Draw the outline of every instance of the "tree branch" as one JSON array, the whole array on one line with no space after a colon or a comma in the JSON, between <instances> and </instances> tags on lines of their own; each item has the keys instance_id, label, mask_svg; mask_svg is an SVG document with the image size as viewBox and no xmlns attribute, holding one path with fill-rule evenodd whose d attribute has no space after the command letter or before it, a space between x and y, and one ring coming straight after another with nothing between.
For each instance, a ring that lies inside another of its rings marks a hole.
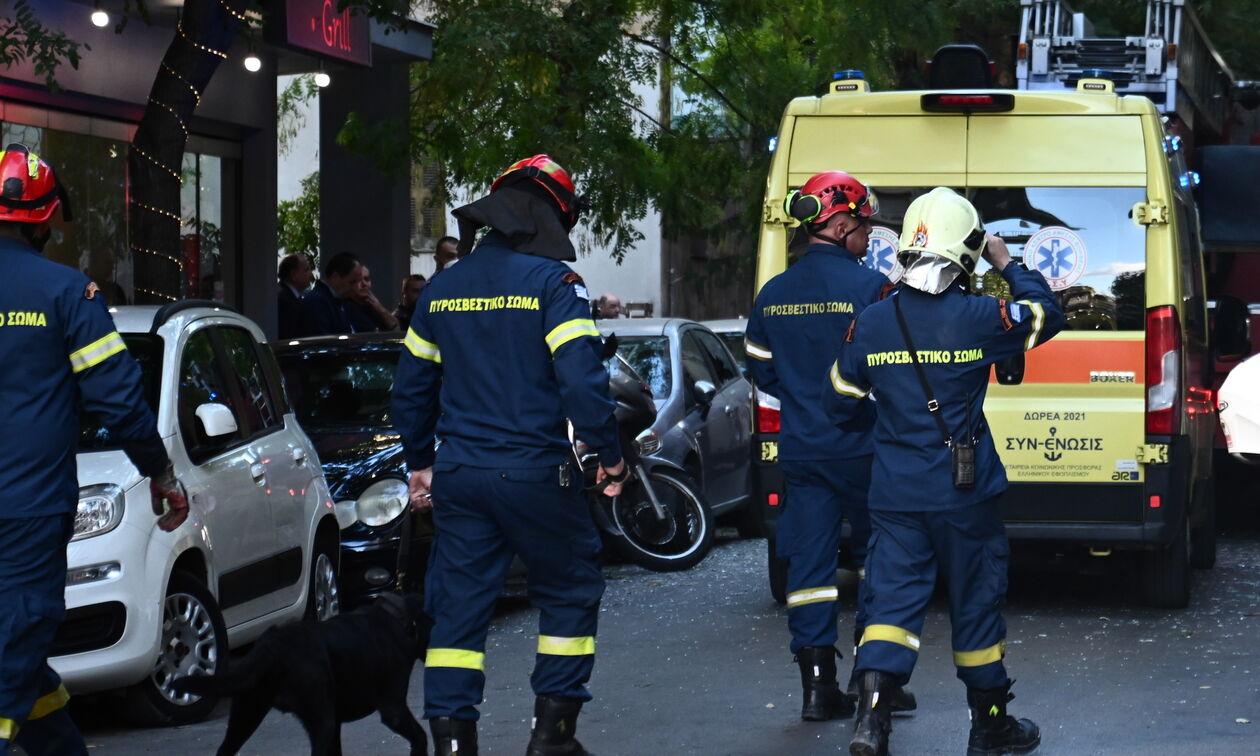
<instances>
[{"instance_id":1,"label":"tree branch","mask_svg":"<svg viewBox=\"0 0 1260 756\"><path fill-rule=\"evenodd\" d=\"M640 44L656 51L686 70L700 81L737 116L751 127L754 121L745 114L706 76L689 63L681 59L654 41L624 30L622 34Z\"/></svg>"}]
</instances>

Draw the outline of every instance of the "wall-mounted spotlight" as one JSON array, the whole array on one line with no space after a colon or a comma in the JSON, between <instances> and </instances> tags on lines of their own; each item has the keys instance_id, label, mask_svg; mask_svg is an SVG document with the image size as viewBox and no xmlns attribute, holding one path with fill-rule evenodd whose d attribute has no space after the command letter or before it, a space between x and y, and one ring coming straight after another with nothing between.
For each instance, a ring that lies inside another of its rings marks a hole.
<instances>
[{"instance_id":1,"label":"wall-mounted spotlight","mask_svg":"<svg viewBox=\"0 0 1260 756\"><path fill-rule=\"evenodd\" d=\"M106 27L110 22L110 17L107 12L100 8L99 0L97 0L95 7L90 17L94 26L101 28Z\"/></svg>"},{"instance_id":2,"label":"wall-mounted spotlight","mask_svg":"<svg viewBox=\"0 0 1260 756\"><path fill-rule=\"evenodd\" d=\"M243 59L243 64L246 70L252 73L255 73L261 70L262 62L260 58L252 52Z\"/></svg>"},{"instance_id":3,"label":"wall-mounted spotlight","mask_svg":"<svg viewBox=\"0 0 1260 756\"><path fill-rule=\"evenodd\" d=\"M320 88L326 87L332 82L330 77L325 71L319 71L314 76L314 83Z\"/></svg>"}]
</instances>

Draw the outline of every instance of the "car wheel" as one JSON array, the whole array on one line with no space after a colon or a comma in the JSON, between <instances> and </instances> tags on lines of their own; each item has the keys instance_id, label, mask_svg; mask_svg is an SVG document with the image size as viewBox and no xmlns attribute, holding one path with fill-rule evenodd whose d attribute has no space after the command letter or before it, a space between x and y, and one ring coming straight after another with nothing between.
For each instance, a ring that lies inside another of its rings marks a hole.
<instances>
[{"instance_id":1,"label":"car wheel","mask_svg":"<svg viewBox=\"0 0 1260 756\"><path fill-rule=\"evenodd\" d=\"M188 573L177 572L171 575L163 605L161 642L157 661L149 676L127 690L126 707L130 718L144 725L187 724L204 719L218 703L218 697L178 693L171 689L171 684L177 679L194 674L212 676L227 659L228 649L227 631L216 601L200 579Z\"/></svg>"},{"instance_id":2,"label":"car wheel","mask_svg":"<svg viewBox=\"0 0 1260 756\"><path fill-rule=\"evenodd\" d=\"M328 544L317 542L312 559L308 592L308 602L304 618L310 620L323 621L338 615L340 611L340 597L337 570L336 554Z\"/></svg>"}]
</instances>

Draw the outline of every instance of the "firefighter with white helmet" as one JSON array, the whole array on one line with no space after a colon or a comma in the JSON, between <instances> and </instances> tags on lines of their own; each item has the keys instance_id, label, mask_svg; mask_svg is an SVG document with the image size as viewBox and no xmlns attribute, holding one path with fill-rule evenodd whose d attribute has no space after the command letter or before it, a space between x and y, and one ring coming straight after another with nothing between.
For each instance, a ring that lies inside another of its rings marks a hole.
<instances>
[{"instance_id":1,"label":"firefighter with white helmet","mask_svg":"<svg viewBox=\"0 0 1260 756\"><path fill-rule=\"evenodd\" d=\"M953 654L958 678L965 683L972 716L968 756L1030 752L1041 742L1036 724L1006 714L1011 685L1004 666L1005 626L1000 610L1005 598L1009 549L997 500L1008 484L982 411L992 363L1033 348L1056 334L1065 323L1062 307L1042 276L1013 263L1002 239L987 235L975 207L950 189L938 188L913 200L905 214L899 247L905 272L897 292L866 309L853 324L829 373L825 403L834 422L846 422L861 415L869 398L878 397L869 506L873 530L866 562L866 628L857 653L859 680L858 717L849 749L853 756L886 755L891 727L888 693L908 681L918 656L925 613L939 570L949 592ZM1010 284L1012 302L970 292L970 276L983 256Z\"/></svg>"}]
</instances>

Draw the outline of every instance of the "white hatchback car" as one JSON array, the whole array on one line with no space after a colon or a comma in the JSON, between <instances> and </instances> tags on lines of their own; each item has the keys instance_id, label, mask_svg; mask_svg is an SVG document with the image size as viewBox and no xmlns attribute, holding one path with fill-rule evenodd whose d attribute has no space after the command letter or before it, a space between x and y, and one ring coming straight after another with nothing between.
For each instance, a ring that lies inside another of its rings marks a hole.
<instances>
[{"instance_id":1,"label":"white hatchback car","mask_svg":"<svg viewBox=\"0 0 1260 756\"><path fill-rule=\"evenodd\" d=\"M231 649L254 640L270 626L306 616L322 619L337 613L338 522L315 450L290 411L276 362L261 330L252 321L216 303L185 301L162 307L122 307L111 310L118 330L142 368L144 387L177 474L187 489L191 515L171 534L157 528L148 484L94 417L84 414L77 461L80 495L73 539L68 548L67 612L49 660L74 694L125 688L128 709L134 718L152 723L189 722L209 714L216 701L173 692L170 682L189 673L212 674Z\"/></svg>"}]
</instances>

